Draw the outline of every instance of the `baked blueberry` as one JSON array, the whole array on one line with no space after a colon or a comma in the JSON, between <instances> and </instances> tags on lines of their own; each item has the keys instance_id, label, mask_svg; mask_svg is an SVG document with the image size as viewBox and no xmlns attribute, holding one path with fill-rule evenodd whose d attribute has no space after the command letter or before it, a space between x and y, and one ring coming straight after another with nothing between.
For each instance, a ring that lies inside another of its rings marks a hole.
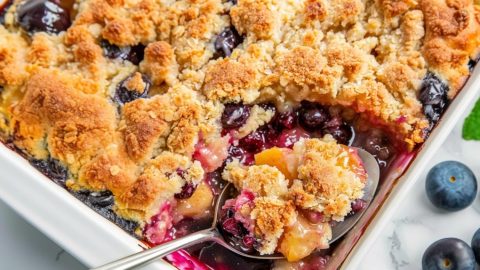
<instances>
[{"instance_id":1,"label":"baked blueberry","mask_svg":"<svg viewBox=\"0 0 480 270\"><path fill-rule=\"evenodd\" d=\"M247 120L250 115L250 107L246 105L241 104L229 103L230 104L226 104L221 119L221 121L223 128L229 129L238 128L245 124Z\"/></svg>"},{"instance_id":2,"label":"baked blueberry","mask_svg":"<svg viewBox=\"0 0 480 270\"><path fill-rule=\"evenodd\" d=\"M295 111L287 111L280 113L276 113L272 121L272 123L273 127L280 131L284 129L292 129L295 127L297 120L297 116Z\"/></svg>"},{"instance_id":3,"label":"baked blueberry","mask_svg":"<svg viewBox=\"0 0 480 270\"><path fill-rule=\"evenodd\" d=\"M100 192L91 192L88 197L88 201L93 205L94 205L98 207L108 207L113 205L114 203L114 198L113 194L109 191L102 191Z\"/></svg>"},{"instance_id":4,"label":"baked blueberry","mask_svg":"<svg viewBox=\"0 0 480 270\"><path fill-rule=\"evenodd\" d=\"M473 237L471 242L471 246L475 256L477 263L480 264L480 229L478 229L475 233Z\"/></svg>"},{"instance_id":5,"label":"baked blueberry","mask_svg":"<svg viewBox=\"0 0 480 270\"><path fill-rule=\"evenodd\" d=\"M68 171L63 165L62 166L58 160L51 158L47 158L49 159L42 160L34 159L30 160L30 163L43 174L58 184L63 185L65 185L65 181L67 180L68 175Z\"/></svg>"},{"instance_id":6,"label":"baked blueberry","mask_svg":"<svg viewBox=\"0 0 480 270\"><path fill-rule=\"evenodd\" d=\"M252 164L254 160L253 155L241 147L239 146L231 145L228 150L228 155L227 162L232 162L234 158L235 159L238 159L240 163L247 165L251 165Z\"/></svg>"},{"instance_id":7,"label":"baked blueberry","mask_svg":"<svg viewBox=\"0 0 480 270\"><path fill-rule=\"evenodd\" d=\"M327 110L321 106L321 105L305 101L303 101L298 111L298 116L300 125L304 128L308 130L312 131L323 128L325 123L330 120L330 116Z\"/></svg>"},{"instance_id":8,"label":"baked blueberry","mask_svg":"<svg viewBox=\"0 0 480 270\"><path fill-rule=\"evenodd\" d=\"M234 27L231 27L224 30L224 31L219 34L215 40L214 45L215 51L214 58L225 57L227 57L231 55L233 51L237 46L243 42L243 38L237 31Z\"/></svg>"},{"instance_id":9,"label":"baked blueberry","mask_svg":"<svg viewBox=\"0 0 480 270\"><path fill-rule=\"evenodd\" d=\"M110 59L117 59L130 61L133 64L137 65L143 60L145 47L142 43L134 46L119 47L113 44L110 44L107 40L103 40L99 43L103 49L105 56Z\"/></svg>"},{"instance_id":10,"label":"baked blueberry","mask_svg":"<svg viewBox=\"0 0 480 270\"><path fill-rule=\"evenodd\" d=\"M130 102L139 98L147 98L149 90L151 86L151 81L146 75L136 72L120 82L115 91L114 100L118 103L123 105L124 104Z\"/></svg>"},{"instance_id":11,"label":"baked blueberry","mask_svg":"<svg viewBox=\"0 0 480 270\"><path fill-rule=\"evenodd\" d=\"M32 1L25 1L18 7L17 11L18 23L24 30L31 34L38 32L45 32L53 34L57 34L68 29L71 24L69 12L54 1L44 0L36 0Z\"/></svg>"},{"instance_id":12,"label":"baked blueberry","mask_svg":"<svg viewBox=\"0 0 480 270\"><path fill-rule=\"evenodd\" d=\"M422 270L475 270L475 257L471 248L462 240L454 238L446 238L437 241L430 245L424 253L422 259Z\"/></svg>"},{"instance_id":13,"label":"baked blueberry","mask_svg":"<svg viewBox=\"0 0 480 270\"><path fill-rule=\"evenodd\" d=\"M241 139L239 144L249 151L254 152L252 153L257 153L261 151L266 148L266 141L265 134L260 129L249 134L245 137Z\"/></svg>"},{"instance_id":14,"label":"baked blueberry","mask_svg":"<svg viewBox=\"0 0 480 270\"><path fill-rule=\"evenodd\" d=\"M356 199L356 200L352 202L351 206L353 214L354 213L356 213L366 208L367 204L367 202L361 199Z\"/></svg>"},{"instance_id":15,"label":"baked blueberry","mask_svg":"<svg viewBox=\"0 0 480 270\"><path fill-rule=\"evenodd\" d=\"M190 183L183 184L181 192L174 195L175 198L178 199L187 199L191 197L195 191L196 190L196 186L194 184Z\"/></svg>"},{"instance_id":16,"label":"baked blueberry","mask_svg":"<svg viewBox=\"0 0 480 270\"><path fill-rule=\"evenodd\" d=\"M393 152L389 138L379 130L372 130L366 138L363 146L366 151L375 156L380 166L386 166L387 162L392 156Z\"/></svg>"},{"instance_id":17,"label":"baked blueberry","mask_svg":"<svg viewBox=\"0 0 480 270\"><path fill-rule=\"evenodd\" d=\"M222 222L221 226L222 230L228 233L234 237L240 238L242 235L242 229L241 227L242 225L232 217L233 218L227 218Z\"/></svg>"},{"instance_id":18,"label":"baked blueberry","mask_svg":"<svg viewBox=\"0 0 480 270\"><path fill-rule=\"evenodd\" d=\"M430 201L437 207L449 211L456 211L461 210L469 206L475 198L477 193L477 182L474 174L467 166L462 163L455 161L445 161L434 166L428 173L425 186L427 195Z\"/></svg>"},{"instance_id":19,"label":"baked blueberry","mask_svg":"<svg viewBox=\"0 0 480 270\"><path fill-rule=\"evenodd\" d=\"M0 24L4 24L5 22L5 14L6 14L9 7L13 4L13 0L6 0L8 1L3 1L5 2L1 5L0 6Z\"/></svg>"},{"instance_id":20,"label":"baked blueberry","mask_svg":"<svg viewBox=\"0 0 480 270\"><path fill-rule=\"evenodd\" d=\"M419 99L423 105L423 111L425 115L430 122L432 126L438 121L448 105L448 100L447 95L449 90L448 86L444 83L433 73L429 72L424 79L420 91Z\"/></svg>"},{"instance_id":21,"label":"baked blueberry","mask_svg":"<svg viewBox=\"0 0 480 270\"><path fill-rule=\"evenodd\" d=\"M469 71L472 72L476 65L478 61L478 59L470 59L468 63Z\"/></svg>"},{"instance_id":22,"label":"baked blueberry","mask_svg":"<svg viewBox=\"0 0 480 270\"><path fill-rule=\"evenodd\" d=\"M339 116L335 116L329 121L325 123L323 131L324 134L329 134L333 136L339 143L349 145L353 136L354 131L352 127L343 122L343 121Z\"/></svg>"}]
</instances>

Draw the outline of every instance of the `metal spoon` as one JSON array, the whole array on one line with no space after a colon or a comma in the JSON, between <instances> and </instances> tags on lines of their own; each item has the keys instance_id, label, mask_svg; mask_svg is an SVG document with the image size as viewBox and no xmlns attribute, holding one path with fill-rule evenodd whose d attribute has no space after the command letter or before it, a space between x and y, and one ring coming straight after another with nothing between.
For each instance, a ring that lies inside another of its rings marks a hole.
<instances>
[{"instance_id":1,"label":"metal spoon","mask_svg":"<svg viewBox=\"0 0 480 270\"><path fill-rule=\"evenodd\" d=\"M241 256L256 259L270 260L283 259L283 255L279 254L267 255L254 255L245 253L231 246L225 239L218 228L219 215L222 207L227 199L231 198L232 191L234 188L232 184L227 184L222 191L216 202L213 223L209 229L202 230L155 247L120 259L91 270L122 270L131 269L146 265L157 259L165 256L177 250L191 246L202 242L211 241L215 242L235 253ZM332 238L328 243L332 243L348 232L357 222L361 217L370 204L374 196L379 181L380 173L378 165L374 157L364 150L357 148L359 155L363 162L368 175L368 179L364 191L364 195L362 199L366 202L367 207L351 216L345 218L345 220L336 224L332 229Z\"/></svg>"}]
</instances>

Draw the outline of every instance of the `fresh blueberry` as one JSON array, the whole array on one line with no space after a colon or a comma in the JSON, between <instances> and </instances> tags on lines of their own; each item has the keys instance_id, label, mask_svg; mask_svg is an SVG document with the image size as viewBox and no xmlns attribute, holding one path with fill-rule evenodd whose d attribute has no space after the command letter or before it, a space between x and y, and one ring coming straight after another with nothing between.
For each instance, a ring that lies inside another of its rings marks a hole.
<instances>
[{"instance_id":1,"label":"fresh blueberry","mask_svg":"<svg viewBox=\"0 0 480 270\"><path fill-rule=\"evenodd\" d=\"M456 211L461 210L469 206L475 198L477 193L477 183L474 173L465 165L456 161L446 161L438 164L429 171L426 181L426 192L429 199L436 207L450 211Z\"/></svg>"},{"instance_id":2,"label":"fresh blueberry","mask_svg":"<svg viewBox=\"0 0 480 270\"><path fill-rule=\"evenodd\" d=\"M119 47L115 45L111 44L107 40L103 40L99 43L103 49L105 56L110 59L118 59L130 61L133 64L137 65L143 60L144 56L144 51L145 47L142 43L134 46Z\"/></svg>"},{"instance_id":3,"label":"fresh blueberry","mask_svg":"<svg viewBox=\"0 0 480 270\"><path fill-rule=\"evenodd\" d=\"M429 72L424 79L420 91L419 99L423 105L423 111L425 115L430 122L432 127L438 121L448 105L448 100L447 95L449 90L448 86L444 83L433 73Z\"/></svg>"},{"instance_id":4,"label":"fresh blueberry","mask_svg":"<svg viewBox=\"0 0 480 270\"><path fill-rule=\"evenodd\" d=\"M71 24L69 12L54 1L46 0L36 0L34 1L26 1L18 7L17 11L18 21L21 27L26 31L31 34L38 32L45 32L53 34L57 34L68 29Z\"/></svg>"},{"instance_id":5,"label":"fresh blueberry","mask_svg":"<svg viewBox=\"0 0 480 270\"><path fill-rule=\"evenodd\" d=\"M467 243L459 239L453 238L445 238L435 242L427 248L423 255L422 262L422 270L475 270L476 265L474 253Z\"/></svg>"},{"instance_id":6,"label":"fresh blueberry","mask_svg":"<svg viewBox=\"0 0 480 270\"><path fill-rule=\"evenodd\" d=\"M243 37L238 33L234 27L231 27L226 29L218 35L214 43L215 52L214 57L215 58L223 57L227 57L231 55L233 51L237 46L243 42Z\"/></svg>"},{"instance_id":7,"label":"fresh blueberry","mask_svg":"<svg viewBox=\"0 0 480 270\"><path fill-rule=\"evenodd\" d=\"M116 89L114 97L115 101L120 104L124 104L130 102L139 98L147 98L149 90L151 86L151 82L149 78L145 75L141 73L141 78L143 82L144 88L142 92L129 88L128 85L131 79L139 73L134 73L119 83Z\"/></svg>"},{"instance_id":8,"label":"fresh blueberry","mask_svg":"<svg viewBox=\"0 0 480 270\"><path fill-rule=\"evenodd\" d=\"M65 181L67 180L68 176L68 170L63 166L62 166L58 160L51 158L44 160L32 159L31 158L30 163L43 174L58 184L63 185L65 185Z\"/></svg>"},{"instance_id":9,"label":"fresh blueberry","mask_svg":"<svg viewBox=\"0 0 480 270\"><path fill-rule=\"evenodd\" d=\"M307 130L313 131L319 129L323 129L325 122L329 121L330 116L327 110L318 104L313 103L309 102L303 101L298 111L299 122L301 126Z\"/></svg>"},{"instance_id":10,"label":"fresh blueberry","mask_svg":"<svg viewBox=\"0 0 480 270\"><path fill-rule=\"evenodd\" d=\"M5 14L6 14L9 7L13 4L13 0L6 0L8 1L4 1L3 5L0 5L0 24L2 24L2 26L5 22Z\"/></svg>"},{"instance_id":11,"label":"fresh blueberry","mask_svg":"<svg viewBox=\"0 0 480 270\"><path fill-rule=\"evenodd\" d=\"M472 239L471 246L475 256L477 263L480 264L480 229L478 229L475 233Z\"/></svg>"},{"instance_id":12,"label":"fresh blueberry","mask_svg":"<svg viewBox=\"0 0 480 270\"><path fill-rule=\"evenodd\" d=\"M221 119L221 121L223 128L229 129L238 128L245 124L247 120L250 115L250 107L246 105L241 104L229 103L230 104L226 104Z\"/></svg>"}]
</instances>

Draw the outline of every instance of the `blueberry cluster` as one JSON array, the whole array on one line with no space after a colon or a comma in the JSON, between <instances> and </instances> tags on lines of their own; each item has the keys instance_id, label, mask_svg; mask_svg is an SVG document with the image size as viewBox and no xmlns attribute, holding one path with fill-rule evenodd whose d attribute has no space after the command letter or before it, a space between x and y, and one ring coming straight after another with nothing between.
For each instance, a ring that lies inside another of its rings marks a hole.
<instances>
[{"instance_id":1,"label":"blueberry cluster","mask_svg":"<svg viewBox=\"0 0 480 270\"><path fill-rule=\"evenodd\" d=\"M239 247L242 251L247 252L253 252L257 244L257 240L251 235L241 222L238 221L234 218L235 212L233 208L228 208L222 210L220 224L221 224L220 229L224 232L229 236L229 240L233 246Z\"/></svg>"},{"instance_id":2,"label":"blueberry cluster","mask_svg":"<svg viewBox=\"0 0 480 270\"><path fill-rule=\"evenodd\" d=\"M438 164L429 171L426 181L426 193L431 202L437 207L446 211L458 211L464 209L472 204L477 194L477 182L474 174L466 165L456 161L446 161ZM437 241L430 245L424 253L422 260L422 270L429 270L457 269L468 270L476 270L476 262L480 264L480 229L475 233L471 242L471 247L462 240L455 238L445 238Z\"/></svg>"}]
</instances>

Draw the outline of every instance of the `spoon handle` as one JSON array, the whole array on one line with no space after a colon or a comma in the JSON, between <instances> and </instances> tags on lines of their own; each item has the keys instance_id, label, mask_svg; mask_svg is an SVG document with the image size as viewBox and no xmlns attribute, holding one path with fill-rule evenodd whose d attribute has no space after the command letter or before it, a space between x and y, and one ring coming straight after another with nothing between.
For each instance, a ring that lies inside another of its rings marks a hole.
<instances>
[{"instance_id":1,"label":"spoon handle","mask_svg":"<svg viewBox=\"0 0 480 270\"><path fill-rule=\"evenodd\" d=\"M150 249L145 250L117 260L96 268L92 268L91 270L124 270L131 269L151 263L155 260L171 253L177 250L194 245L195 244L207 241L215 241L219 234L213 229L207 229L176 239Z\"/></svg>"}]
</instances>

